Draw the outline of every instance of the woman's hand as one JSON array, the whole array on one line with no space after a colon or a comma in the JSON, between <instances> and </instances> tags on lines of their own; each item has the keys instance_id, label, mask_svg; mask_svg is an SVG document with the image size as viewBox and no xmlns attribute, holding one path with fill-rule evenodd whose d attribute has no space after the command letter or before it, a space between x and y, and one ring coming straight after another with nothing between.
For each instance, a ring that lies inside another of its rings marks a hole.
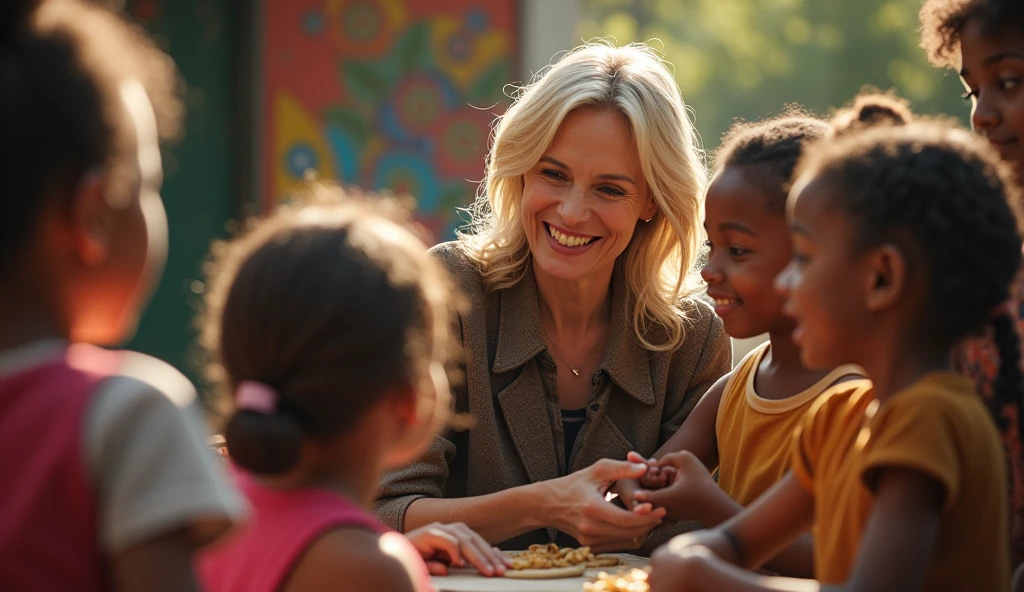
<instances>
[{"instance_id":1,"label":"woman's hand","mask_svg":"<svg viewBox=\"0 0 1024 592\"><path fill-rule=\"evenodd\" d=\"M448 566L464 566L467 561L485 576L499 576L504 574L506 567L511 566L511 560L500 550L493 547L477 533L462 523L443 524L435 523L407 532L406 536L424 559L431 575L446 575Z\"/></svg>"},{"instance_id":2,"label":"woman's hand","mask_svg":"<svg viewBox=\"0 0 1024 592\"><path fill-rule=\"evenodd\" d=\"M722 502L717 498L726 497L701 461L688 451L667 454L657 462L661 469L660 474L671 480L667 485L655 490L641 489L633 492L634 504L648 504L656 508L665 508L668 518L674 521L697 520L709 525L705 519L706 510L716 502Z\"/></svg>"},{"instance_id":3,"label":"woman's hand","mask_svg":"<svg viewBox=\"0 0 1024 592\"><path fill-rule=\"evenodd\" d=\"M626 479L639 479L647 470L647 464L603 459L593 465L570 475L542 483L541 500L546 523L574 537L581 545L590 546L594 553L639 548L644 542L652 529L660 524L666 510L659 508L644 514L622 509L606 500L606 495L614 483Z\"/></svg>"}]
</instances>

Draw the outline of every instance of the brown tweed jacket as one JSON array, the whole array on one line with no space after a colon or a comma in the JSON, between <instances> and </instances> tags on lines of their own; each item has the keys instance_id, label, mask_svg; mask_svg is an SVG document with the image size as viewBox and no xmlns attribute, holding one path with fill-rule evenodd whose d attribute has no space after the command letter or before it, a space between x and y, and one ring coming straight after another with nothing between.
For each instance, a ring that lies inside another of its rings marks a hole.
<instances>
[{"instance_id":1,"label":"brown tweed jacket","mask_svg":"<svg viewBox=\"0 0 1024 592\"><path fill-rule=\"evenodd\" d=\"M564 440L554 379L555 368L539 329L539 311L535 279L531 271L514 287L490 293L484 289L481 272L454 243L445 243L432 250L450 272L457 287L469 301L469 308L458 320L464 352L465 383L455 388L455 410L473 415L476 424L470 430L439 435L423 458L410 466L387 473L382 480L375 507L376 514L389 526L402 531L405 511L412 502L420 497L451 498L482 495L565 475ZM625 276L618 267L613 275L610 336L605 355L592 380L593 390L586 412L586 418L568 463L573 473L603 458L623 459L632 449L648 457L675 432L707 389L731 368L731 345L721 323L706 304L691 297L680 301L680 311L687 319L684 344L672 353L656 353L645 349L636 342L627 312ZM502 548L515 549L538 543L574 544L567 536L550 528L530 532L500 544ZM644 547L647 552L683 527L656 532Z\"/></svg>"}]
</instances>

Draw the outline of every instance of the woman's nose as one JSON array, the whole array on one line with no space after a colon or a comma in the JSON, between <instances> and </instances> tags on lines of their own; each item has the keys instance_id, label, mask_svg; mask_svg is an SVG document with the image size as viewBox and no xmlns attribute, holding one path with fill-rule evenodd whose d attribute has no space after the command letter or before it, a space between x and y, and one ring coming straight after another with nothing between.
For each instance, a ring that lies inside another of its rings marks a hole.
<instances>
[{"instance_id":1,"label":"woman's nose","mask_svg":"<svg viewBox=\"0 0 1024 592\"><path fill-rule=\"evenodd\" d=\"M563 222L570 227L586 221L589 217L589 209L586 197L586 190L573 187L564 196L558 207L559 214Z\"/></svg>"}]
</instances>

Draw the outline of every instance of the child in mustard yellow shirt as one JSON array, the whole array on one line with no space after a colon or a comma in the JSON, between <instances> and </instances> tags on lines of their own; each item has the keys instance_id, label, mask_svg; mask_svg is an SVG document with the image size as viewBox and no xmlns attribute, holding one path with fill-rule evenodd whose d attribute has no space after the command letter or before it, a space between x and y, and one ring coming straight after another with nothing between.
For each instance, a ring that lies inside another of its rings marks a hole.
<instances>
[{"instance_id":1,"label":"child in mustard yellow shirt","mask_svg":"<svg viewBox=\"0 0 1024 592\"><path fill-rule=\"evenodd\" d=\"M864 368L873 381L853 381L833 387L814 404L793 435L792 472L742 512L713 530L679 536L654 554L651 590L877 590L1006 590L1010 588L1006 488L1001 447L993 421L970 381L953 372L950 353L966 336L984 331L1020 266L1022 242L1012 204L1018 204L1009 172L989 145L966 131L937 123L914 123L896 128L856 130L808 147L789 198L788 212L795 257L776 282L797 325L793 335L807 367L829 367L852 362ZM762 576L745 570L757 568L813 526L816 582ZM1001 340L1001 355L1011 360L1017 345ZM1021 384L1004 385L1021 400Z\"/></svg>"}]
</instances>

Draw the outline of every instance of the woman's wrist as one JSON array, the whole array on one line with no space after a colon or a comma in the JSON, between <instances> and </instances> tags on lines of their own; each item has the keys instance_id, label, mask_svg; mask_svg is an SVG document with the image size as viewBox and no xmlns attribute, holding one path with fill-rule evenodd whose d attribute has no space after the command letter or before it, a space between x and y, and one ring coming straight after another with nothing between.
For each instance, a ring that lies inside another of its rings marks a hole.
<instances>
[{"instance_id":1,"label":"woman's wrist","mask_svg":"<svg viewBox=\"0 0 1024 592\"><path fill-rule=\"evenodd\" d=\"M552 512L553 503L556 498L557 488L552 486L552 482L556 480L533 483L516 488L521 500L522 514L532 529L543 528L556 525L555 512Z\"/></svg>"}]
</instances>

